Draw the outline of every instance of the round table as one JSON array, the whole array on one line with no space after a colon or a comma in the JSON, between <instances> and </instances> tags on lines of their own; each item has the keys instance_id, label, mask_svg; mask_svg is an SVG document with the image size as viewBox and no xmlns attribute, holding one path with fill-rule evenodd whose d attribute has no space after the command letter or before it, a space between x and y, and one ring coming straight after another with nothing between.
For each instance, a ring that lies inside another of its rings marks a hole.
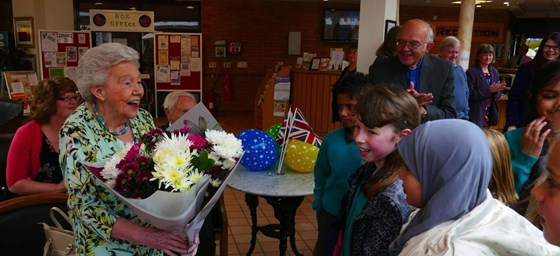
<instances>
[{"instance_id":1,"label":"round table","mask_svg":"<svg viewBox=\"0 0 560 256\"><path fill-rule=\"evenodd\" d=\"M279 239L280 243L279 247L281 256L286 255L287 245L287 239L289 236L291 246L295 255L303 255L298 252L295 242L295 217L297 209L301 204L305 196L313 194L314 182L313 173L301 173L292 171L286 168L279 174L276 173L276 165L265 171L249 171L245 167L238 165L237 169L228 180L227 185L234 189L245 193L245 201L250 209L252 224L252 233L251 244L247 255L251 255L254 249L256 242L257 232L260 231L267 236ZM259 203L258 196L262 197L273 207L275 218L279 220L279 224L271 224L264 226L257 226L257 216L256 209Z\"/></svg>"}]
</instances>

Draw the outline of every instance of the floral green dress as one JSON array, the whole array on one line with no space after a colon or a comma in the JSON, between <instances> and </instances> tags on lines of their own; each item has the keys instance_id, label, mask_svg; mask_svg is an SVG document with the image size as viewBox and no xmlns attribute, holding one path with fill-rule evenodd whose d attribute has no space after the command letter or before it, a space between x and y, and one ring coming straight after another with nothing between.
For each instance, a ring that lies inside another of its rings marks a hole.
<instances>
[{"instance_id":1,"label":"floral green dress","mask_svg":"<svg viewBox=\"0 0 560 256\"><path fill-rule=\"evenodd\" d=\"M67 191L69 195L68 201L69 213L72 223L78 255L164 255L160 251L111 237L112 227L118 218L123 218L144 225L148 225L138 219L136 215L108 189L102 184L87 170L83 164L88 162L92 163L107 161L116 152L124 147L124 143L117 139L100 125L83 103L76 110L67 120L60 131L60 139L59 143L60 153L60 163L63 173ZM134 134L135 141L139 139L143 134L154 128L153 117L145 110L139 108L137 117L130 120L130 126Z\"/></svg>"}]
</instances>

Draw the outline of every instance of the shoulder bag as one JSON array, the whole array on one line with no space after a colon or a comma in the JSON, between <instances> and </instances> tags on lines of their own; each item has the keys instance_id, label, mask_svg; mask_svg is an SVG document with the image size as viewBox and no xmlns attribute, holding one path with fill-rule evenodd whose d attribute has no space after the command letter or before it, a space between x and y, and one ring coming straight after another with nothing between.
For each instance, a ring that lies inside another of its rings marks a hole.
<instances>
[{"instance_id":1,"label":"shoulder bag","mask_svg":"<svg viewBox=\"0 0 560 256\"><path fill-rule=\"evenodd\" d=\"M76 249L74 245L74 240L73 231L65 230L58 221L54 214L57 213L63 217L70 224L69 216L57 207L52 207L50 210L50 216L52 220L56 226L54 227L42 222L38 224L42 224L47 242L45 243L43 256L71 256L76 255Z\"/></svg>"}]
</instances>

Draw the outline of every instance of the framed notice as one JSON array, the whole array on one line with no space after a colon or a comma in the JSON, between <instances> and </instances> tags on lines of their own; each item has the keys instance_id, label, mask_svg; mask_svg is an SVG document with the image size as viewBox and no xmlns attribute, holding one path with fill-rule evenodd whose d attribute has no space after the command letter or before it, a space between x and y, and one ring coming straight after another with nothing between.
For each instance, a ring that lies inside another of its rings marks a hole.
<instances>
[{"instance_id":1,"label":"framed notice","mask_svg":"<svg viewBox=\"0 0 560 256\"><path fill-rule=\"evenodd\" d=\"M30 111L29 103L31 102L32 98L32 87L38 83L37 76L35 71L5 71L4 75L10 99L23 101L24 105L24 115L29 115Z\"/></svg>"},{"instance_id":2,"label":"framed notice","mask_svg":"<svg viewBox=\"0 0 560 256\"><path fill-rule=\"evenodd\" d=\"M14 26L15 40L16 46L25 47L30 47L30 48L34 47L34 36L33 17L21 17L19 18L14 18Z\"/></svg>"}]
</instances>

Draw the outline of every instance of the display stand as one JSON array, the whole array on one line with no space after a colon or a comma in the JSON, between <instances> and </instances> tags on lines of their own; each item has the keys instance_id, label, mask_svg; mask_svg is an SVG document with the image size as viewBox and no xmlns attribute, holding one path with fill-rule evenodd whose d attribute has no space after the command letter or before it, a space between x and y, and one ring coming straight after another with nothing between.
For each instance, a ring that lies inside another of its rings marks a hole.
<instances>
[{"instance_id":1,"label":"display stand","mask_svg":"<svg viewBox=\"0 0 560 256\"><path fill-rule=\"evenodd\" d=\"M41 79L45 79L56 76L64 76L73 79L79 60L88 49L92 47L91 38L91 33L88 31L64 31L38 30L38 36L39 40L40 74Z\"/></svg>"},{"instance_id":2,"label":"display stand","mask_svg":"<svg viewBox=\"0 0 560 256\"><path fill-rule=\"evenodd\" d=\"M258 87L255 102L255 123L258 129L264 130L275 124L281 124L285 117L289 105L286 100L283 106L280 106L279 101L275 100L275 86L277 82L277 77L290 77L290 67L283 67L281 70L275 73L271 69L266 73ZM283 115L278 115L279 112L283 112ZM279 111L280 108L283 107L283 111Z\"/></svg>"},{"instance_id":3,"label":"display stand","mask_svg":"<svg viewBox=\"0 0 560 256\"><path fill-rule=\"evenodd\" d=\"M21 100L24 104L23 111L24 115L30 115L30 108L29 104L32 99L32 87L38 83L37 76L35 71L5 71L4 74L5 82L10 99L17 100Z\"/></svg>"},{"instance_id":4,"label":"display stand","mask_svg":"<svg viewBox=\"0 0 560 256\"><path fill-rule=\"evenodd\" d=\"M202 33L165 33L159 32L154 34L154 43L155 49L154 53L155 91L155 116L158 117L158 112L159 106L158 99L163 99L168 92L182 90L197 94L199 99L202 99Z\"/></svg>"}]
</instances>

